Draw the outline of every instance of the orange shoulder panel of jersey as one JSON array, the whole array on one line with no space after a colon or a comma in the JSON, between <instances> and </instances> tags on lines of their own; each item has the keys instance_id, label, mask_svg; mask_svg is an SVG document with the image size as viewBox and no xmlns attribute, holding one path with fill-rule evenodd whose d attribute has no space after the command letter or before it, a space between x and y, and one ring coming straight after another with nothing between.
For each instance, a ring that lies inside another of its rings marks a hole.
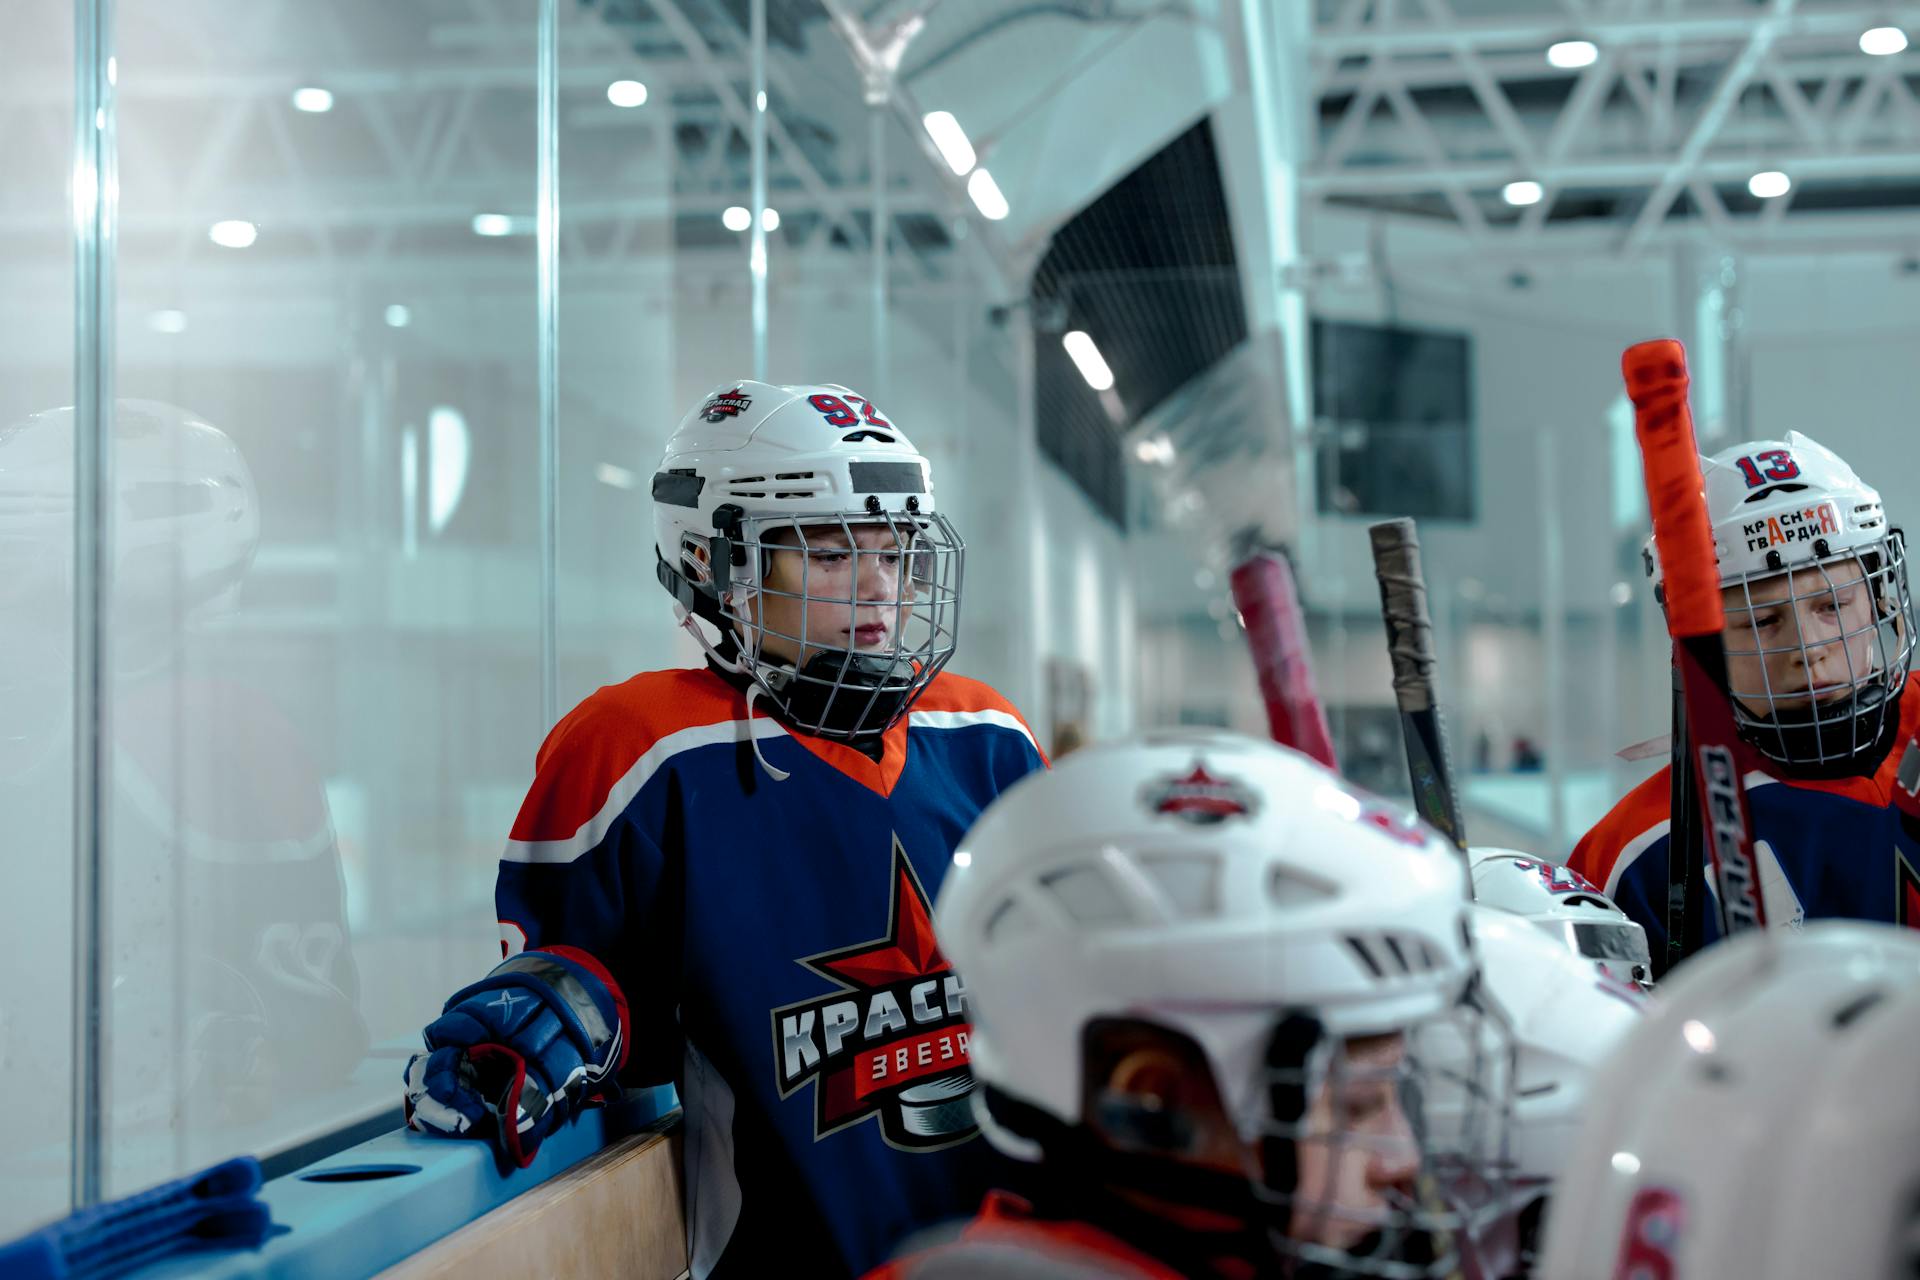
<instances>
[{"instance_id":1,"label":"orange shoulder panel of jersey","mask_svg":"<svg viewBox=\"0 0 1920 1280\"><path fill-rule=\"evenodd\" d=\"M536 754L536 777L512 829L511 839L530 841L570 837L597 813L616 783L660 740L682 729L737 720L744 715L744 697L708 669L702 668L646 672L596 690L559 721Z\"/></svg>"},{"instance_id":2,"label":"orange shoulder panel of jersey","mask_svg":"<svg viewBox=\"0 0 1920 1280\"><path fill-rule=\"evenodd\" d=\"M1629 791L1576 845L1566 864L1605 892L1612 892L1609 880L1621 853L1625 847L1671 816L1671 767L1670 763Z\"/></svg>"},{"instance_id":3,"label":"orange shoulder panel of jersey","mask_svg":"<svg viewBox=\"0 0 1920 1280\"><path fill-rule=\"evenodd\" d=\"M1567 864L1608 893L1613 891L1610 879L1623 849L1659 824L1670 820L1671 766L1665 766L1631 791L1577 844ZM1797 778L1766 769L1767 774L1785 786L1849 797L1871 805L1888 805L1905 743L1920 732L1920 672L1909 673L1902 700L1900 735L1888 756L1873 776L1820 779Z\"/></svg>"}]
</instances>

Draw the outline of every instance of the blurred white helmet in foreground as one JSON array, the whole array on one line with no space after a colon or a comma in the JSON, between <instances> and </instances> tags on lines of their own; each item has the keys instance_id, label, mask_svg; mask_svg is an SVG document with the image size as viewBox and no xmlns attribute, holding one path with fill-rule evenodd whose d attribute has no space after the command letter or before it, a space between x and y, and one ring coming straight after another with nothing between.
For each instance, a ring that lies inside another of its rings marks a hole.
<instances>
[{"instance_id":1,"label":"blurred white helmet in foreground","mask_svg":"<svg viewBox=\"0 0 1920 1280\"><path fill-rule=\"evenodd\" d=\"M1482 1266L1489 1280L1530 1273L1547 1199L1564 1170L1595 1074L1641 1020L1649 1002L1641 989L1598 972L1559 941L1508 912L1477 904L1469 917L1483 975L1477 998L1505 1028L1514 1052L1503 1056L1495 1039L1480 1048L1503 1076L1511 1075L1511 1088L1496 1086L1492 1092L1510 1099L1504 1176L1496 1179L1504 1194L1491 1219L1477 1228ZM1472 1117L1485 1117L1485 1110L1470 1106L1452 1083L1471 1067L1469 1046L1456 1037L1433 1035L1420 1042L1424 1064L1440 1082L1427 1099L1426 1111L1441 1145L1470 1149L1486 1144L1455 1132Z\"/></svg>"},{"instance_id":2,"label":"blurred white helmet in foreground","mask_svg":"<svg viewBox=\"0 0 1920 1280\"><path fill-rule=\"evenodd\" d=\"M1907 1277L1920 1265L1920 1154L1920 935L1883 925L1833 921L1810 923L1802 933L1748 934L1714 946L1662 983L1661 998L1599 1075L1548 1223L1544 1275L1560 1280L1671 1276L1694 1280L1804 1280L1808 1277Z\"/></svg>"},{"instance_id":3,"label":"blurred white helmet in foreground","mask_svg":"<svg viewBox=\"0 0 1920 1280\"><path fill-rule=\"evenodd\" d=\"M975 1027L970 1049L983 1128L1002 1150L1043 1162L1054 1195L1124 1187L1241 1222L1251 1261L1300 1275L1441 1276L1458 1268L1447 1245L1465 1218L1434 1195L1416 1035L1429 1024L1461 1017L1478 1043L1480 1017L1462 1002L1474 981L1465 871L1453 849L1404 811L1363 793L1300 754L1233 734L1179 732L1090 747L1003 794L962 841L935 908L940 944L965 981ZM1179 1089L1165 1100L1118 1087L1113 1062L1143 1045L1172 1062ZM1504 1109L1467 1082L1479 1105Z\"/></svg>"}]
</instances>

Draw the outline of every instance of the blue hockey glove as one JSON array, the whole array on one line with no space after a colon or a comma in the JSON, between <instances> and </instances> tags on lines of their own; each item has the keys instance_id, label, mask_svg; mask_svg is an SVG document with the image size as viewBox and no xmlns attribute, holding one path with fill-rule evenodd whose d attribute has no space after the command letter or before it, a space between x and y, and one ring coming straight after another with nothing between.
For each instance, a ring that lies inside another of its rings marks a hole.
<instances>
[{"instance_id":1,"label":"blue hockey glove","mask_svg":"<svg viewBox=\"0 0 1920 1280\"><path fill-rule=\"evenodd\" d=\"M427 1051L411 1058L405 1073L407 1123L417 1131L448 1136L493 1135L506 1158L521 1168L530 1163L541 1141L586 1101L615 1088L613 1077L627 1060L629 1019L625 998L605 968L586 951L564 946L525 951L506 960L481 980L454 994L423 1034Z\"/></svg>"}]
</instances>

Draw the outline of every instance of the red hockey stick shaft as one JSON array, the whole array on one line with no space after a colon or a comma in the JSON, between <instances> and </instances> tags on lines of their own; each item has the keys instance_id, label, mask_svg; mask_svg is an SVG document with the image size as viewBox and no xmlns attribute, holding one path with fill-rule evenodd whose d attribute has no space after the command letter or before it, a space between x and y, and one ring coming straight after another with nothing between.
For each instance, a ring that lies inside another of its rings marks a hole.
<instances>
[{"instance_id":1,"label":"red hockey stick shaft","mask_svg":"<svg viewBox=\"0 0 1920 1280\"><path fill-rule=\"evenodd\" d=\"M1622 370L1633 405L1656 547L1661 566L1667 619L1683 687L1687 738L1692 753L1706 847L1718 887L1723 934L1764 927L1766 918L1744 782L1748 752L1738 735L1727 690L1719 573L1687 395L1689 380L1682 345L1667 339L1637 344L1623 353ZM1675 813L1671 838L1678 840L1687 824Z\"/></svg>"},{"instance_id":2,"label":"red hockey stick shaft","mask_svg":"<svg viewBox=\"0 0 1920 1280\"><path fill-rule=\"evenodd\" d=\"M1305 753L1330 768L1338 769L1325 714L1313 682L1302 611L1292 573L1283 557L1265 552L1254 554L1234 567L1230 576L1232 595L1245 627L1272 738L1279 743Z\"/></svg>"}]
</instances>

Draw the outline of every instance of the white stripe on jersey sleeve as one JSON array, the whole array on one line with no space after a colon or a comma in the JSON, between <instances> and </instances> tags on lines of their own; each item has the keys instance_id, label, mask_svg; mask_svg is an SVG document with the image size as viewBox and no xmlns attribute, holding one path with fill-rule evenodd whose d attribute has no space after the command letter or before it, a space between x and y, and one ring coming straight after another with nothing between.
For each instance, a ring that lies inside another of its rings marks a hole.
<instances>
[{"instance_id":1,"label":"white stripe on jersey sleeve","mask_svg":"<svg viewBox=\"0 0 1920 1280\"><path fill-rule=\"evenodd\" d=\"M1019 732L1038 752L1039 748L1027 726L1013 713L996 709L983 709L974 711L951 711L913 710L909 713L911 727L933 729L956 729L982 724L989 724Z\"/></svg>"},{"instance_id":2,"label":"white stripe on jersey sleeve","mask_svg":"<svg viewBox=\"0 0 1920 1280\"><path fill-rule=\"evenodd\" d=\"M613 784L598 811L569 838L539 841L509 840L500 860L508 862L561 864L573 861L598 845L605 837L614 822L653 775L674 755L704 746L748 740L743 730L750 726L750 736L759 739L787 736L787 730L770 718L757 717L751 721L733 720L686 728L660 738Z\"/></svg>"}]
</instances>

